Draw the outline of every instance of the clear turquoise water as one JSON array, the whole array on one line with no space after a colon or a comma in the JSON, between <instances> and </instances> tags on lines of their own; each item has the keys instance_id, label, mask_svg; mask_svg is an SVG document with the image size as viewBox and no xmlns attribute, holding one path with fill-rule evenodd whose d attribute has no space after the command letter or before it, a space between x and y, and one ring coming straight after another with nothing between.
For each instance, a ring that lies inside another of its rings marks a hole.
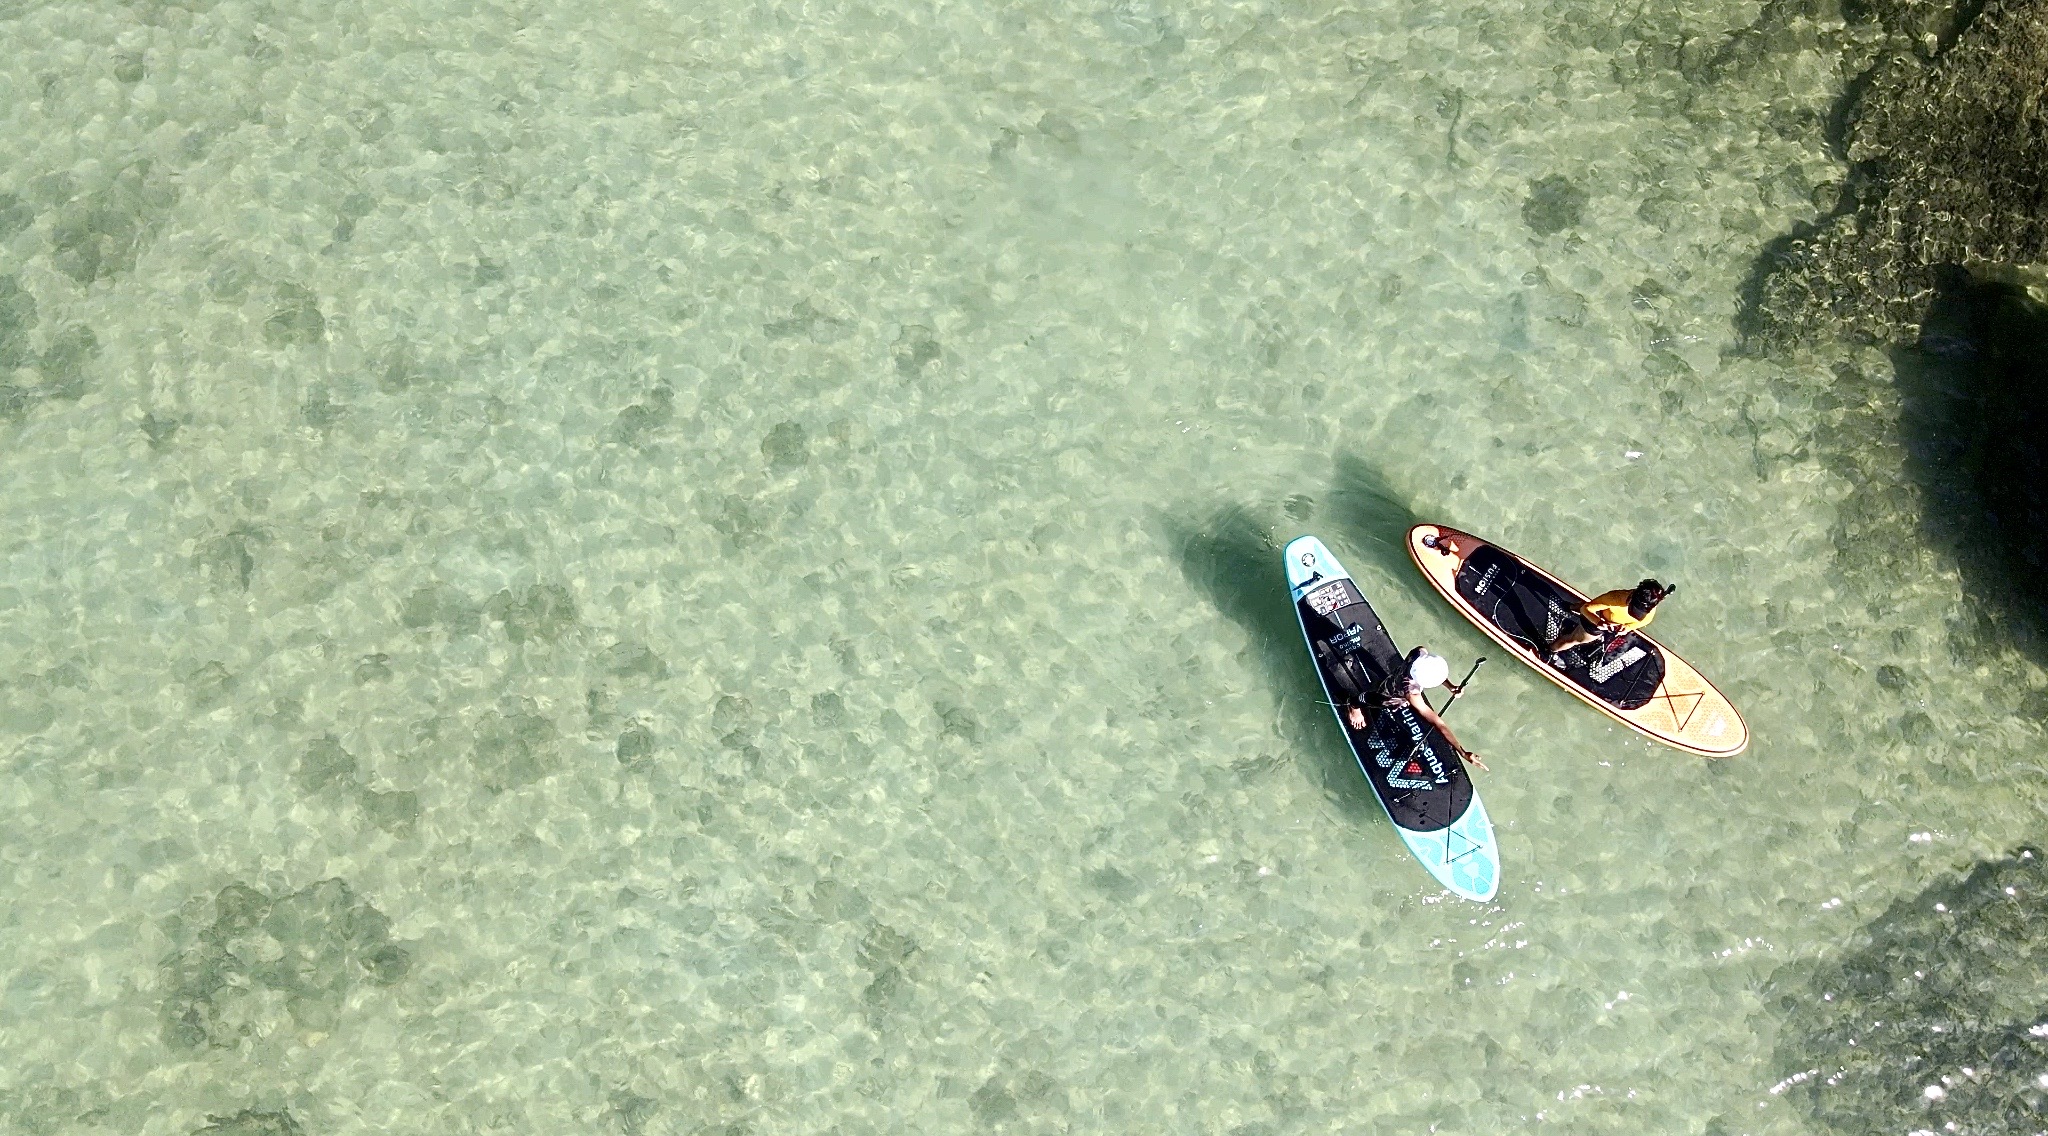
<instances>
[{"instance_id":1,"label":"clear turquoise water","mask_svg":"<svg viewBox=\"0 0 2048 1136\"><path fill-rule=\"evenodd\" d=\"M1695 88L1650 48L1743 25L1753 7L1158 5L323 5L147 2L0 6L0 366L9 369L0 457L0 1127L17 1132L1033 1132L1802 1132L1826 1130L1804 1083L1817 979L1891 906L2040 832L2038 668L1976 637L1956 572L1922 537L1882 355L1732 356L1735 295L1761 241L1812 214L1812 187L1840 175L1810 118L1840 87L1823 55L1793 51ZM1758 739L1749 755L1711 766L1615 732L1530 675L1496 664L1458 709L1507 864L1497 904L1446 901L1405 857L1311 692L1285 605L1276 542L1315 530L1352 564L1394 632L1467 658L1485 649L1388 551L1406 512L1487 534L1589 587L1666 574L1684 585L1658 629L1737 698ZM1579 225L1538 236L1522 215L1532 182L1556 174L1587 191Z\"/></svg>"}]
</instances>

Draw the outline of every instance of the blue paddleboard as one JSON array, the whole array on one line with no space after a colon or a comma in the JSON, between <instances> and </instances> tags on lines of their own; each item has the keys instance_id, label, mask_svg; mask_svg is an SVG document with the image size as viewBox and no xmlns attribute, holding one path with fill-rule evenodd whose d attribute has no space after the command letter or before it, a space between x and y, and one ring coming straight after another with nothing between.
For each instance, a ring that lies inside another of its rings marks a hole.
<instances>
[{"instance_id":1,"label":"blue paddleboard","mask_svg":"<svg viewBox=\"0 0 2048 1136\"><path fill-rule=\"evenodd\" d=\"M1369 710L1367 728L1354 731L1336 708L1337 721L1360 767L1409 850L1441 885L1465 899L1484 902L1496 895L1500 874L1498 848L1488 815L1462 761L1442 733L1406 706ZM1338 709L1351 704L1399 666L1404 659L1350 575L1317 538L1303 535L1288 544L1284 553L1291 594L1303 633L1316 665L1327 701Z\"/></svg>"}]
</instances>

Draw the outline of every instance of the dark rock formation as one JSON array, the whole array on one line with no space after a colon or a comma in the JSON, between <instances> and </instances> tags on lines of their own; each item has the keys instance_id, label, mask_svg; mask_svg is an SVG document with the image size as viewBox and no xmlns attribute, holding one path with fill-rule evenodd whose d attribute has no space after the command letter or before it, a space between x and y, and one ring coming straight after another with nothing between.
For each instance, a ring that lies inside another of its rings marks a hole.
<instances>
[{"instance_id":1,"label":"dark rock formation","mask_svg":"<svg viewBox=\"0 0 2048 1136\"><path fill-rule=\"evenodd\" d=\"M210 1117L212 1123L194 1133L193 1136L303 1136L303 1130L289 1112L282 1111L267 1112L250 1109L242 1111L230 1117Z\"/></svg>"},{"instance_id":2,"label":"dark rock formation","mask_svg":"<svg viewBox=\"0 0 2048 1136\"><path fill-rule=\"evenodd\" d=\"M324 1033L332 1030L353 989L364 981L387 986L402 980L412 967L408 951L389 936L390 921L340 879L330 879L275 898L243 883L230 884L213 900L214 922L199 929L161 964L160 983L165 994L159 1008L165 1040L175 1048L228 1047L265 1028L265 992L281 996L283 1008L300 1029ZM245 1113L214 1130L226 1132L265 1132Z\"/></svg>"},{"instance_id":3,"label":"dark rock formation","mask_svg":"<svg viewBox=\"0 0 2048 1136\"><path fill-rule=\"evenodd\" d=\"M514 643L554 641L577 625L578 611L573 595L566 586L558 584L539 584L501 591L488 602L485 609L490 618L503 624L508 638Z\"/></svg>"},{"instance_id":4,"label":"dark rock formation","mask_svg":"<svg viewBox=\"0 0 2048 1136\"><path fill-rule=\"evenodd\" d=\"M1920 894L1900 900L1860 933L1845 952L1816 964L1791 964L1773 975L1764 993L1788 1014L1777 1052L1781 1083L1771 1090L1818 1122L1816 1130L1856 1136L1879 1132L2033 1133L2048 1123L2048 1088L2037 1079L2048 1058L2048 1037L2037 1029L2048 986L2048 868L2037 852L2023 849L2011 857L1977 864L1963 877L1935 883Z\"/></svg>"},{"instance_id":5,"label":"dark rock formation","mask_svg":"<svg viewBox=\"0 0 2048 1136\"><path fill-rule=\"evenodd\" d=\"M1990 0L1982 5L1878 0L1844 14L1881 23L1891 34L1873 68L1851 83L1840 119L1851 175L1834 213L1765 253L1740 323L1747 338L1769 344L1811 337L1841 337L1873 342L1913 342L1945 270L1958 266L1984 277L2018 278L2048 260L2048 108L2038 95L2048 84L2048 0Z\"/></svg>"},{"instance_id":6,"label":"dark rock formation","mask_svg":"<svg viewBox=\"0 0 2048 1136\"><path fill-rule=\"evenodd\" d=\"M531 784L553 774L561 765L558 727L549 717L533 712L507 714L494 711L485 717L476 729L472 761L485 786L494 793Z\"/></svg>"},{"instance_id":7,"label":"dark rock formation","mask_svg":"<svg viewBox=\"0 0 2048 1136\"><path fill-rule=\"evenodd\" d=\"M1588 197L1586 192L1561 175L1550 175L1533 183L1522 209L1523 221L1536 234L1546 236L1577 226L1580 222Z\"/></svg>"},{"instance_id":8,"label":"dark rock formation","mask_svg":"<svg viewBox=\"0 0 2048 1136\"><path fill-rule=\"evenodd\" d=\"M1951 647L2010 645L2048 663L2048 596L2038 584L2048 561L2048 512L2040 493L2048 456L2048 312L2036 299L2048 281L2048 105L2048 0L1768 0L1755 26L1733 34L1707 55L1711 77L1744 77L1777 52L1815 47L1838 53L1846 90L1827 123L1827 142L1851 163L1846 184L1817 186L1813 201L1828 213L1765 247L1743 292L1737 327L1752 350L1848 340L1891 346L1898 423L1919 501L1911 506L1856 476L1865 512L1914 508L1932 542L1952 555L1965 576L1971 600ZM1839 405L1860 397L1845 381Z\"/></svg>"}]
</instances>

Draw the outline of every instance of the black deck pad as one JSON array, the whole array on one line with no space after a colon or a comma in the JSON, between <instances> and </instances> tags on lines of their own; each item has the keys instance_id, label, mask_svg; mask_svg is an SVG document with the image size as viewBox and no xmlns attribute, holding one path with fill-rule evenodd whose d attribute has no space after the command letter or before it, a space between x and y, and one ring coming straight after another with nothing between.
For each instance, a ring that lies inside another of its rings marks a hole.
<instances>
[{"instance_id":1,"label":"black deck pad","mask_svg":"<svg viewBox=\"0 0 2048 1136\"><path fill-rule=\"evenodd\" d=\"M1529 566L1490 544L1477 550L1461 567L1455 580L1458 592L1480 615L1537 653L1573 622L1581 604L1571 594ZM1610 648L1598 641L1565 653L1562 673L1580 687L1618 709L1634 710L1648 703L1665 676L1665 661L1659 648L1641 636L1625 633Z\"/></svg>"},{"instance_id":2,"label":"black deck pad","mask_svg":"<svg viewBox=\"0 0 2048 1136\"><path fill-rule=\"evenodd\" d=\"M1367 730L1343 729L1360 767L1397 825L1410 831L1431 832L1451 826L1466 813L1474 793L1467 771L1444 736L1405 706L1369 712ZM1336 579L1305 594L1297 607L1327 689L1341 706L1350 704L1398 667L1403 658L1374 612L1350 579Z\"/></svg>"}]
</instances>

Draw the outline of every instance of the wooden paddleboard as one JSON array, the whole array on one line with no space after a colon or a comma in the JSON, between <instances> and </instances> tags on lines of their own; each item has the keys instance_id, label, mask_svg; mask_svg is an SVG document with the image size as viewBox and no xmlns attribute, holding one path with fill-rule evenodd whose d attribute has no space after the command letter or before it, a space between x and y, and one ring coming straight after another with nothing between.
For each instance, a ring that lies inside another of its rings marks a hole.
<instances>
[{"instance_id":1,"label":"wooden paddleboard","mask_svg":"<svg viewBox=\"0 0 2048 1136\"><path fill-rule=\"evenodd\" d=\"M1550 681L1614 720L1661 743L1705 757L1728 757L1741 753L1749 743L1749 730L1733 703L1689 664L1640 631L1631 632L1610 652L1592 644L1569 654L1563 670L1547 664L1537 652L1555 638L1588 597L1518 555L1462 531L1425 523L1408 531L1408 547L1413 561L1439 593L1486 634Z\"/></svg>"}]
</instances>

